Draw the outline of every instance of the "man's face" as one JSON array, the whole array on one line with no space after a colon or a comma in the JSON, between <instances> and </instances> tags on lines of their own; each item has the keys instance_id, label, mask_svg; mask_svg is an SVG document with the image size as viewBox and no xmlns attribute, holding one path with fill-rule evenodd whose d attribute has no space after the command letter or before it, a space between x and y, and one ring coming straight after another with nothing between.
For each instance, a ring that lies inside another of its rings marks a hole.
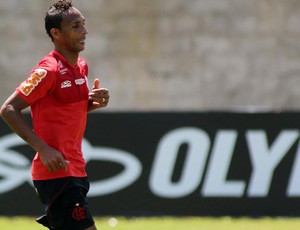
<instances>
[{"instance_id":1,"label":"man's face","mask_svg":"<svg viewBox=\"0 0 300 230\"><path fill-rule=\"evenodd\" d=\"M80 12L80 11L73 7L73 8L68 11L64 17L61 24L60 34L60 38L58 42L61 47L67 49L69 52L78 53L83 50L84 50L85 44L85 40L87 33L87 31L85 27L85 19Z\"/></svg>"}]
</instances>

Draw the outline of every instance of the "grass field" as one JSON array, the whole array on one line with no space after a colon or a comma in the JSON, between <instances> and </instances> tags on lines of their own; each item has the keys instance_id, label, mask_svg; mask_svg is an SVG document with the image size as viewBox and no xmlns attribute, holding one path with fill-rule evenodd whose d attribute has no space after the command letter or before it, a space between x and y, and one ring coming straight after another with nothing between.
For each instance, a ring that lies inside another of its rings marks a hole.
<instances>
[{"instance_id":1,"label":"grass field","mask_svg":"<svg viewBox=\"0 0 300 230\"><path fill-rule=\"evenodd\" d=\"M174 218L170 217L158 218L124 218L122 217L112 218L106 217L108 218L96 218L96 223L99 230L288 230L296 230L300 229L300 218L257 218L253 219L249 218L231 218L227 217L217 218ZM0 217L0 230L38 230L47 229L34 222L34 218L28 217L15 217L11 218L5 217Z\"/></svg>"}]
</instances>

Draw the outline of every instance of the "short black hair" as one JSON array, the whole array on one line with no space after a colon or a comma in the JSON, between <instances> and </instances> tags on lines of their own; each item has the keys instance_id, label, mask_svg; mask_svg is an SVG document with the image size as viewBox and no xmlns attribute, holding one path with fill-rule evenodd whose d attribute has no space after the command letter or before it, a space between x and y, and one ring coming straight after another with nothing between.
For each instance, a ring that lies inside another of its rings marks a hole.
<instances>
[{"instance_id":1,"label":"short black hair","mask_svg":"<svg viewBox=\"0 0 300 230\"><path fill-rule=\"evenodd\" d=\"M56 2L51 5L49 9L46 13L45 18L45 28L48 35L51 39L53 42L53 38L50 32L51 29L54 28L61 29L61 23L63 19L64 13L65 12L69 10L69 9L73 7L72 1L70 0L57 0Z\"/></svg>"}]
</instances>

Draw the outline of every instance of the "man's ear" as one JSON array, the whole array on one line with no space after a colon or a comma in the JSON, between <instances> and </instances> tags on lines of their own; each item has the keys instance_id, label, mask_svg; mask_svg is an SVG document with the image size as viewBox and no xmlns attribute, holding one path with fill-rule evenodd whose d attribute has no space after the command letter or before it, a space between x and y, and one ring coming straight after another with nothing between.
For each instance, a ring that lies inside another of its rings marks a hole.
<instances>
[{"instance_id":1,"label":"man's ear","mask_svg":"<svg viewBox=\"0 0 300 230\"><path fill-rule=\"evenodd\" d=\"M54 40L56 40L60 38L60 30L56 28L51 28L50 32Z\"/></svg>"}]
</instances>

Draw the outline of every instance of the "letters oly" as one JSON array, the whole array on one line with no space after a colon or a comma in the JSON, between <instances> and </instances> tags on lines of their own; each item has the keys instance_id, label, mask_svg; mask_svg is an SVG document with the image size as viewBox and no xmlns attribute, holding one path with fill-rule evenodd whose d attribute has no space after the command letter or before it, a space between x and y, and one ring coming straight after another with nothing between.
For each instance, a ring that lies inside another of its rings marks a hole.
<instances>
[{"instance_id":1,"label":"letters oly","mask_svg":"<svg viewBox=\"0 0 300 230\"><path fill-rule=\"evenodd\" d=\"M158 196L169 198L173 198L184 197L195 191L200 184L202 178L204 178L201 195L205 197L240 197L245 194L249 197L266 197L269 193L274 171L292 146L299 138L299 130L284 130L280 132L273 142L269 144L267 138L267 133L263 130L248 130L245 135L245 138L250 156L252 168L249 184L246 191L246 181L234 181L226 179L229 170L237 140L238 134L237 130L221 130L217 131L215 141L212 146L211 155L209 159L210 139L207 133L200 129L192 127L185 127L176 129L168 133L162 138L157 150L150 176L149 185L152 192ZM300 196L300 147L298 147L296 158L288 185L287 192L287 196ZM179 148L183 144L188 144L187 156L184 163L181 178L176 182L171 181ZM207 168L206 176L204 173L206 164Z\"/></svg>"}]
</instances>

